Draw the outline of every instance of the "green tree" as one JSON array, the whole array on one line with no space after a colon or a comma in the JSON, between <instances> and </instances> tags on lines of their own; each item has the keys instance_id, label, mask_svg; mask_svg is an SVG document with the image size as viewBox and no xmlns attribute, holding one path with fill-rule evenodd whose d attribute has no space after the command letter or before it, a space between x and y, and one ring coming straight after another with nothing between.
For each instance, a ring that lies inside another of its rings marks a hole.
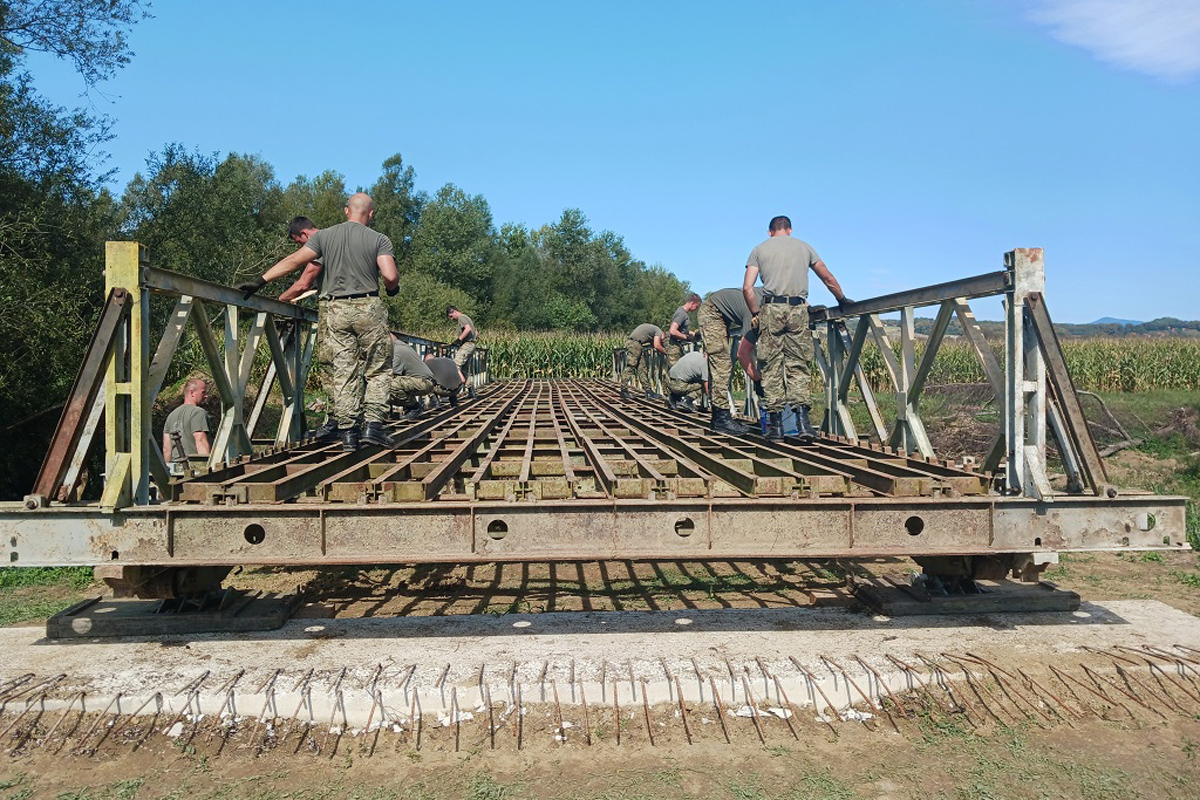
<instances>
[{"instance_id":1,"label":"green tree","mask_svg":"<svg viewBox=\"0 0 1200 800\"><path fill-rule=\"evenodd\" d=\"M409 251L421 219L422 209L428 198L425 193L414 190L415 172L411 166L404 165L402 156L398 153L383 161L383 173L369 191L375 204L376 210L372 226L389 237L393 244L397 263L402 271L409 261Z\"/></svg>"},{"instance_id":2,"label":"green tree","mask_svg":"<svg viewBox=\"0 0 1200 800\"><path fill-rule=\"evenodd\" d=\"M463 310L479 320L487 319L493 275L502 252L497 241L490 208L482 195L469 195L452 184L446 184L423 208L420 221L411 244L410 267L414 272L428 276L441 284L459 289L471 299Z\"/></svg>"},{"instance_id":3,"label":"green tree","mask_svg":"<svg viewBox=\"0 0 1200 800\"><path fill-rule=\"evenodd\" d=\"M310 179L304 176L299 176L283 190L283 203L287 223L296 216L306 216L313 220L319 228L329 227L345 221L344 210L348 196L344 176L334 171L327 170Z\"/></svg>"}]
</instances>

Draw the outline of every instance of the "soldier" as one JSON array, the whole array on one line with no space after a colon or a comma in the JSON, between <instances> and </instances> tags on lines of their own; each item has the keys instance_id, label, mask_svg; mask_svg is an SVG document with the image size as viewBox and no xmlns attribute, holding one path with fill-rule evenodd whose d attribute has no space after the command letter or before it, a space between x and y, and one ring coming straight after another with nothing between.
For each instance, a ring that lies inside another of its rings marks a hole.
<instances>
[{"instance_id":1,"label":"soldier","mask_svg":"<svg viewBox=\"0 0 1200 800\"><path fill-rule=\"evenodd\" d=\"M690 293L684 304L675 311L670 324L665 345L668 362L668 369L673 368L683 355L682 345L696 340L698 334L689 331L690 323L690 314L694 312L700 307L701 299L697 293Z\"/></svg>"},{"instance_id":2,"label":"soldier","mask_svg":"<svg viewBox=\"0 0 1200 800\"><path fill-rule=\"evenodd\" d=\"M356 451L360 442L359 419L367 422L360 439L385 448L394 445L384 426L390 391L391 352L386 309L379 295L378 281L381 276L389 296L395 296L400 289L391 240L366 226L375 213L373 201L365 192L350 196L345 211L347 222L314 232L303 246L271 267L257 279L239 286L248 297L270 281L318 260L325 264L321 290L329 294L328 325L333 372L334 410L344 451ZM357 363L360 357L364 360L362 379L357 379Z\"/></svg>"},{"instance_id":3,"label":"soldier","mask_svg":"<svg viewBox=\"0 0 1200 800\"><path fill-rule=\"evenodd\" d=\"M636 378L640 387L644 388L646 398L661 400L661 396L652 391L650 377L650 357L645 351L648 346L661 353L666 354L663 344L664 334L659 327L646 322L634 329L629 336L626 350L627 356L622 380L621 397L630 400L633 396L629 388Z\"/></svg>"},{"instance_id":4,"label":"soldier","mask_svg":"<svg viewBox=\"0 0 1200 800\"><path fill-rule=\"evenodd\" d=\"M458 406L458 395L463 383L461 373L453 360L447 357L437 357L430 355L425 357L425 363L434 377L434 384L431 394L448 398L450 406Z\"/></svg>"},{"instance_id":5,"label":"soldier","mask_svg":"<svg viewBox=\"0 0 1200 800\"><path fill-rule=\"evenodd\" d=\"M421 412L421 397L433 391L435 386L434 375L412 346L402 341L393 334L392 339L393 346L392 373L390 395L391 405L404 407L404 418L416 418Z\"/></svg>"},{"instance_id":6,"label":"soldier","mask_svg":"<svg viewBox=\"0 0 1200 800\"><path fill-rule=\"evenodd\" d=\"M772 439L782 439L782 409L789 402L796 409L798 434L802 441L811 442L817 435L810 422L811 401L809 394L810 363L813 356L813 342L808 323L808 269L812 269L842 306L849 302L836 279L809 244L791 237L792 227L789 217L777 216L772 219L768 227L769 238L754 248L748 259L743 286L743 292L755 325L760 331L758 366L762 373L768 419L767 436ZM754 291L754 286L760 275L764 286L761 301Z\"/></svg>"},{"instance_id":7,"label":"soldier","mask_svg":"<svg viewBox=\"0 0 1200 800\"><path fill-rule=\"evenodd\" d=\"M323 266L319 261L314 261L305 266L300 277L287 289L279 295L278 299L287 302L294 302L308 296L314 290L317 294L318 317L317 330L316 363L313 370L320 384L327 394L332 383L332 361L326 328L328 320L328 297L321 294ZM289 224L288 237L291 241L302 246L319 230L312 220L303 216L297 216ZM315 441L328 444L340 438L337 420L330 411L330 404L326 402L324 422L314 433Z\"/></svg>"},{"instance_id":8,"label":"soldier","mask_svg":"<svg viewBox=\"0 0 1200 800\"><path fill-rule=\"evenodd\" d=\"M471 318L461 312L454 305L448 305L447 310L447 316L458 324L458 332L456 340L452 343L456 349L453 358L454 362L458 368L461 381L466 384L465 368L476 349L477 331Z\"/></svg>"},{"instance_id":9,"label":"soldier","mask_svg":"<svg viewBox=\"0 0 1200 800\"><path fill-rule=\"evenodd\" d=\"M695 401L702 397L703 392L709 391L709 370L708 361L704 353L693 351L682 356L668 371L668 384L670 392L667 402L668 408L675 410L695 410Z\"/></svg>"},{"instance_id":10,"label":"soldier","mask_svg":"<svg viewBox=\"0 0 1200 800\"><path fill-rule=\"evenodd\" d=\"M207 389L206 381L197 377L187 380L184 388L182 404L170 412L164 423L162 442L163 458L171 468L173 474L183 474L183 468L191 457L210 455L210 445L207 437L208 427L208 414L200 404L204 401Z\"/></svg>"},{"instance_id":11,"label":"soldier","mask_svg":"<svg viewBox=\"0 0 1200 800\"><path fill-rule=\"evenodd\" d=\"M740 335L737 353L738 361L751 381L756 382L761 378L753 358L758 334L752 326L752 316L742 291L736 288L727 288L710 293L699 309L698 319L700 332L708 358L711 375L712 430L737 435L749 433L749 428L732 417L729 401L729 389L732 372L729 338ZM754 290L760 297L762 290Z\"/></svg>"}]
</instances>

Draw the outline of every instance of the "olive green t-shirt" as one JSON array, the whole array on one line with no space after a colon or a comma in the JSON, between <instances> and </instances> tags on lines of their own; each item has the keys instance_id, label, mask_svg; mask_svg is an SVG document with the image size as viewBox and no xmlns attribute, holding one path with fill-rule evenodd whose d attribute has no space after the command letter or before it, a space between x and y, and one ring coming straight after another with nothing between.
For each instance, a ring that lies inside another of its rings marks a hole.
<instances>
[{"instance_id":1,"label":"olive green t-shirt","mask_svg":"<svg viewBox=\"0 0 1200 800\"><path fill-rule=\"evenodd\" d=\"M658 327L650 323L644 323L633 330L628 338L639 342L644 345L650 345L656 336L662 340L666 338L662 330Z\"/></svg>"},{"instance_id":2,"label":"olive green t-shirt","mask_svg":"<svg viewBox=\"0 0 1200 800\"><path fill-rule=\"evenodd\" d=\"M358 222L348 221L315 232L304 246L315 252L319 261L324 265L321 287L322 296L335 298L379 291L379 274L377 258L383 255L393 255L393 245L387 236Z\"/></svg>"},{"instance_id":3,"label":"olive green t-shirt","mask_svg":"<svg viewBox=\"0 0 1200 800\"><path fill-rule=\"evenodd\" d=\"M680 333L685 335L688 333L690 324L690 315L684 306L680 306L674 313L671 322L677 326Z\"/></svg>"},{"instance_id":4,"label":"olive green t-shirt","mask_svg":"<svg viewBox=\"0 0 1200 800\"><path fill-rule=\"evenodd\" d=\"M185 453L179 454L172 438L172 447L171 462L185 462L187 458L199 455L195 443L195 432L208 432L208 420L207 413L202 407L185 403L170 412L164 423L164 433L168 434L173 431L179 431Z\"/></svg>"},{"instance_id":5,"label":"olive green t-shirt","mask_svg":"<svg viewBox=\"0 0 1200 800\"><path fill-rule=\"evenodd\" d=\"M751 320L752 316L744 295L740 288L728 288L712 292L705 301L715 309L725 322L730 336L742 336L751 330ZM761 288L755 287L753 291L757 300L761 304L763 293Z\"/></svg>"},{"instance_id":6,"label":"olive green t-shirt","mask_svg":"<svg viewBox=\"0 0 1200 800\"><path fill-rule=\"evenodd\" d=\"M460 314L457 320L458 328L458 337L461 337L463 332L467 326L471 326L471 331L464 341L469 342L475 341L477 337L477 332L471 318L464 314Z\"/></svg>"},{"instance_id":7,"label":"olive green t-shirt","mask_svg":"<svg viewBox=\"0 0 1200 800\"><path fill-rule=\"evenodd\" d=\"M670 379L687 383L701 383L709 380L708 360L705 354L697 351L693 351L682 356L668 372Z\"/></svg>"},{"instance_id":8,"label":"olive green t-shirt","mask_svg":"<svg viewBox=\"0 0 1200 800\"><path fill-rule=\"evenodd\" d=\"M758 266L763 287L768 294L791 297L808 297L808 269L821 260L813 248L803 241L782 234L770 238L755 247L748 258L747 266Z\"/></svg>"},{"instance_id":9,"label":"olive green t-shirt","mask_svg":"<svg viewBox=\"0 0 1200 800\"><path fill-rule=\"evenodd\" d=\"M392 370L395 375L429 378L434 380L434 375L426 364L412 347L403 341L393 341L393 353Z\"/></svg>"},{"instance_id":10,"label":"olive green t-shirt","mask_svg":"<svg viewBox=\"0 0 1200 800\"><path fill-rule=\"evenodd\" d=\"M436 383L447 391L453 391L461 386L462 382L457 365L449 357L435 357L425 362L432 374Z\"/></svg>"}]
</instances>

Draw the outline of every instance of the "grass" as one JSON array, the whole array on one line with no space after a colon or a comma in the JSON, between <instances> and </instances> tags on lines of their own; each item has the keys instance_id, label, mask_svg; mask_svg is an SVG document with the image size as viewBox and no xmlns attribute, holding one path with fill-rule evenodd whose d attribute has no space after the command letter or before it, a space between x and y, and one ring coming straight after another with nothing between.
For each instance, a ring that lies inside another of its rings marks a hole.
<instances>
[{"instance_id":1,"label":"grass","mask_svg":"<svg viewBox=\"0 0 1200 800\"><path fill-rule=\"evenodd\" d=\"M87 589L93 584L93 569L86 567L45 568L41 567L24 568L6 567L0 569L0 627L47 618L84 598Z\"/></svg>"}]
</instances>

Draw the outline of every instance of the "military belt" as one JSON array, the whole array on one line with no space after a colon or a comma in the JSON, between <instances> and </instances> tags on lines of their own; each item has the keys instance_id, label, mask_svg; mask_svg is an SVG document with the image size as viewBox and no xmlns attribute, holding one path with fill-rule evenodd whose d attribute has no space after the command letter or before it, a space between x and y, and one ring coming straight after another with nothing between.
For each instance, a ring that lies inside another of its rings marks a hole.
<instances>
[{"instance_id":1,"label":"military belt","mask_svg":"<svg viewBox=\"0 0 1200 800\"><path fill-rule=\"evenodd\" d=\"M801 296L793 296L765 295L762 299L763 304L781 303L793 306L802 305L806 303L806 298Z\"/></svg>"},{"instance_id":2,"label":"military belt","mask_svg":"<svg viewBox=\"0 0 1200 800\"><path fill-rule=\"evenodd\" d=\"M379 297L379 293L377 289L376 291L367 292L338 296L333 296L329 299L336 300L341 300L358 299L368 297Z\"/></svg>"}]
</instances>

